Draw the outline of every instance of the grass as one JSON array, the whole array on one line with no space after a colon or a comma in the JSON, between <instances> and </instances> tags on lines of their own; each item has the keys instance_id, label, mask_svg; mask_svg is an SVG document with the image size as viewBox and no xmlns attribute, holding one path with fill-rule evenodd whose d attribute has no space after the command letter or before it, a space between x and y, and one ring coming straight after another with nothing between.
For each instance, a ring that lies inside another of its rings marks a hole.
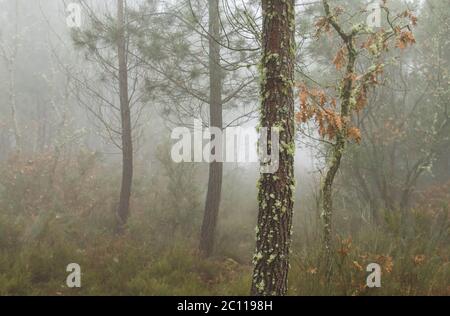
<instances>
[{"instance_id":1,"label":"grass","mask_svg":"<svg viewBox=\"0 0 450 316\"><path fill-rule=\"evenodd\" d=\"M180 173L190 177L190 172L176 172L173 180L165 174L166 186L155 175L148 181L140 180L136 185L128 233L119 238L113 235L115 197L114 184L117 180L107 168L86 152L72 161L61 161L59 169L51 170L48 156L36 159L31 163L25 159L16 159L4 165L0 171L0 295L249 295L252 270L251 261L254 244L254 211L242 211L249 208L247 192L241 198L234 192L235 203L224 201L215 256L210 259L200 259L196 250L201 213L201 197L193 195L192 182L179 178ZM328 283L321 272L320 224L306 223L304 214L297 214L291 263L289 295L450 295L449 228L448 210L440 203L437 212L418 210L411 213L411 220L406 231L398 219L387 216L385 222L377 225L361 224L357 229L337 230L332 280ZM382 266L382 288L369 290L366 285L366 266L374 261ZM82 288L69 290L66 285L66 266L71 263L79 263L82 271ZM173 199L184 192L192 194L187 201ZM52 191L46 188L52 178ZM177 194L172 193L170 188L176 188Z\"/></svg>"}]
</instances>

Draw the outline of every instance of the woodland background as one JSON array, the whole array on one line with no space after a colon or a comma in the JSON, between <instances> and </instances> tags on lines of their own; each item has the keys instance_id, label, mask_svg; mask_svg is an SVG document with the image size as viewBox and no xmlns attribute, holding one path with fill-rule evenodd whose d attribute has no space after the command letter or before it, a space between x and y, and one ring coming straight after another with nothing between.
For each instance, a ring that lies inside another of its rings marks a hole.
<instances>
[{"instance_id":1,"label":"woodland background","mask_svg":"<svg viewBox=\"0 0 450 316\"><path fill-rule=\"evenodd\" d=\"M143 1L126 1L122 17L117 12L118 1L78 1L83 9L82 28L68 28L66 21L68 2L56 0L1 0L0 23L0 295L249 295L252 277L258 209L257 164L174 164L170 157L172 127L191 126L195 117L213 126L256 126L260 107L261 7L260 1ZM400 16L415 25L411 37L397 43L383 55L383 69L376 86L368 88L364 107L350 118L355 126L333 186L332 277L322 273L324 231L321 186L330 152L330 130L325 133L312 105L323 91L334 89L342 76L346 57L338 37L324 21L323 1L297 1L295 7L296 41L295 80L296 144L295 171L296 185L288 295L450 295L449 237L450 167L450 0L387 1L390 12L401 12ZM345 29L366 21L368 0L329 1ZM375 261L383 268L382 288L367 289L365 267ZM77 262L82 268L82 288L70 290L65 284L67 264ZM217 223L212 232L205 228L205 211L218 209ZM132 183L127 184L121 171L125 160L134 161ZM369 68L368 59L358 60L357 69ZM212 171L223 168L223 176L215 177ZM129 105L128 117L123 105ZM126 188L130 190L128 204Z\"/></svg>"}]
</instances>

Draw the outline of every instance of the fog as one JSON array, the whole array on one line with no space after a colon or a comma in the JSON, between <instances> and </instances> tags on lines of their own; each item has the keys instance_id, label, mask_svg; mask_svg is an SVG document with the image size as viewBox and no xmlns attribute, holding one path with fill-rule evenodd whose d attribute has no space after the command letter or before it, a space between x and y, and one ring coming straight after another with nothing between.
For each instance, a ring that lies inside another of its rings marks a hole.
<instances>
[{"instance_id":1,"label":"fog","mask_svg":"<svg viewBox=\"0 0 450 316\"><path fill-rule=\"evenodd\" d=\"M0 295L287 295L448 295L450 171L450 7L445 0L391 0L374 11L366 10L371 0L295 1L292 34L293 46L287 48L288 36L281 41L281 53L270 51L282 35L283 22L270 32L273 16L265 15L260 1L78 0L0 0ZM277 168L274 172L261 172L269 162L226 160L226 139L214 134L240 128L255 141L249 145L244 138L234 148L239 156L248 149L251 157L258 158L258 148L268 149ZM383 270L383 286L375 289L366 284L366 267L373 262ZM75 262L82 272L82 287L68 285L66 267ZM272 288L267 285L271 272L289 265L282 288ZM280 133L269 137L269 145L256 141L265 126ZM186 131L183 153L178 150L184 139L172 135L177 128ZM273 210L273 221L265 223L265 208ZM379 14L380 26L369 24L372 14ZM206 131L201 144L195 143L195 133ZM278 249L277 232L289 249ZM179 157L193 156L186 161L174 158L174 147ZM197 149L203 161L193 161ZM222 160L207 161L222 152ZM275 88L280 82L287 87Z\"/></svg>"}]
</instances>

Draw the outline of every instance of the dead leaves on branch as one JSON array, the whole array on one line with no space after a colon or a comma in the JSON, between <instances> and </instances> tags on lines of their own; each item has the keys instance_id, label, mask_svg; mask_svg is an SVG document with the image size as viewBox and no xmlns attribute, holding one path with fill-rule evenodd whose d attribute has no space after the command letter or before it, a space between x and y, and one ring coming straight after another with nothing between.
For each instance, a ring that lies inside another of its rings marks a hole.
<instances>
[{"instance_id":1,"label":"dead leaves on branch","mask_svg":"<svg viewBox=\"0 0 450 316\"><path fill-rule=\"evenodd\" d=\"M325 90L316 88L310 90L304 83L298 84L300 105L300 110L295 117L298 123L306 123L312 119L318 126L318 131L320 136L325 139L334 140L339 136L343 137L347 140L360 143L362 138L360 129L352 125L351 120L352 116L361 112L368 105L368 94L369 88L379 84L378 77L383 74L384 68L383 64L378 64L369 68L365 74L359 75L352 73L347 73L342 82L342 87L350 86L349 96L351 96L347 99L332 97L328 96ZM335 59L334 63L337 68L341 67L347 53L345 48L342 48ZM342 107L337 104L343 102L348 102L349 113L342 113ZM350 80L350 85L345 84Z\"/></svg>"},{"instance_id":2,"label":"dead leaves on branch","mask_svg":"<svg viewBox=\"0 0 450 316\"><path fill-rule=\"evenodd\" d=\"M396 43L396 47L402 50L406 49L407 47L415 44L416 42L415 38L412 32L410 31L399 31L399 35L397 37Z\"/></svg>"},{"instance_id":3,"label":"dead leaves on branch","mask_svg":"<svg viewBox=\"0 0 450 316\"><path fill-rule=\"evenodd\" d=\"M300 111L296 114L296 119L299 124L313 120L318 126L319 135L324 139L335 140L338 136L343 137L347 140L360 143L362 139L361 132L357 127L352 125L351 120L354 114L358 114L368 105L368 94L369 88L379 84L378 77L382 75L385 67L380 63L369 68L366 73L361 75L351 72L346 74L341 82L342 89L349 89L348 94L351 96L347 98L339 97L340 98L328 96L325 90L316 88L310 90L304 83L298 84L300 105ZM341 68L347 54L345 46L338 53L333 63L335 64L337 69ZM347 102L348 111L342 112L342 102Z\"/></svg>"},{"instance_id":4,"label":"dead leaves on branch","mask_svg":"<svg viewBox=\"0 0 450 316\"><path fill-rule=\"evenodd\" d=\"M321 17L317 19L315 24L316 32L314 36L315 38L319 38L322 33L329 33L331 30L331 26L327 17Z\"/></svg>"},{"instance_id":5,"label":"dead leaves on branch","mask_svg":"<svg viewBox=\"0 0 450 316\"><path fill-rule=\"evenodd\" d=\"M409 19L411 25L415 27L416 26L417 26L418 19L417 16L414 15L412 11L408 10L406 10L400 15L404 17L402 18L406 18Z\"/></svg>"},{"instance_id":6,"label":"dead leaves on branch","mask_svg":"<svg viewBox=\"0 0 450 316\"><path fill-rule=\"evenodd\" d=\"M343 118L339 112L336 98L331 98L327 96L324 90L318 89L313 89L309 90L305 85L299 85L300 110L296 115L296 119L298 123L305 123L312 120L317 124L319 133L322 138L327 138L330 140L335 140L338 135L344 136L348 139L355 141L359 143L361 140L361 134L359 129L351 125L348 118Z\"/></svg>"},{"instance_id":7,"label":"dead leaves on branch","mask_svg":"<svg viewBox=\"0 0 450 316\"><path fill-rule=\"evenodd\" d=\"M353 141L360 143L362 138L360 129L353 125L351 121L354 116L359 113L367 106L369 89L379 84L378 78L383 74L384 68L382 61L383 53L388 51L390 45L403 50L416 42L410 27L417 25L417 17L410 11L403 11L392 20L388 18L388 22L391 27L388 31L382 28L377 32L364 27L357 28L353 27L352 32L346 34L344 25L336 19L343 13L343 8L337 7L326 15L317 19L315 25L317 38L323 33L331 34L333 27L344 41L331 62L338 72L345 69L341 76L341 84L334 89L338 92L335 97L329 97L323 89L310 89L303 83L299 84L300 111L295 115L298 123L306 123L312 120L317 124L319 134L323 139ZM357 73L355 63L361 55L369 58L371 65L361 72ZM381 6L390 15L385 0ZM393 25L391 21L397 21L398 25ZM406 26L399 26L407 20Z\"/></svg>"},{"instance_id":8,"label":"dead leaves on branch","mask_svg":"<svg viewBox=\"0 0 450 316\"><path fill-rule=\"evenodd\" d=\"M333 61L333 63L335 66L337 70L341 70L346 60L348 53L348 51L346 47L345 46L341 48L336 55Z\"/></svg>"}]
</instances>

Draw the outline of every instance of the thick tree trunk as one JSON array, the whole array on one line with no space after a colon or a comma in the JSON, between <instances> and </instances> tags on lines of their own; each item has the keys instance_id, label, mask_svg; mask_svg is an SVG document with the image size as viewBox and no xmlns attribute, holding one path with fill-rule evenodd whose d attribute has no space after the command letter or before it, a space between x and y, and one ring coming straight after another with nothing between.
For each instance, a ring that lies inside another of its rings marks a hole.
<instances>
[{"instance_id":1,"label":"thick tree trunk","mask_svg":"<svg viewBox=\"0 0 450 316\"><path fill-rule=\"evenodd\" d=\"M259 211L257 231L256 253L254 259L254 270L251 295L286 295L288 287L289 260L295 184L294 170L295 134L294 109L294 94L295 30L295 0L262 0L263 16L263 38L262 79L261 94L263 99L261 110L261 127L278 127L280 131L280 146L279 169L275 174L262 174L259 184Z\"/></svg>"},{"instance_id":2,"label":"thick tree trunk","mask_svg":"<svg viewBox=\"0 0 450 316\"><path fill-rule=\"evenodd\" d=\"M218 42L220 34L219 0L209 0L209 60L210 82L210 127L223 128L222 107L222 76L220 62L220 45ZM222 162L211 162L209 168L209 176L208 187L203 220L201 232L199 249L201 254L206 257L211 256L213 252L221 195L223 171L223 166Z\"/></svg>"},{"instance_id":3,"label":"thick tree trunk","mask_svg":"<svg viewBox=\"0 0 450 316\"><path fill-rule=\"evenodd\" d=\"M117 214L117 230L119 234L124 231L129 215L129 208L131 192L133 172L133 151L132 136L131 117L128 90L128 71L127 67L125 30L124 11L124 0L118 0L118 12L117 16L118 20L118 37L117 41L118 49L119 73L120 102L122 131L122 153L123 157L122 166L122 178L120 198Z\"/></svg>"}]
</instances>

